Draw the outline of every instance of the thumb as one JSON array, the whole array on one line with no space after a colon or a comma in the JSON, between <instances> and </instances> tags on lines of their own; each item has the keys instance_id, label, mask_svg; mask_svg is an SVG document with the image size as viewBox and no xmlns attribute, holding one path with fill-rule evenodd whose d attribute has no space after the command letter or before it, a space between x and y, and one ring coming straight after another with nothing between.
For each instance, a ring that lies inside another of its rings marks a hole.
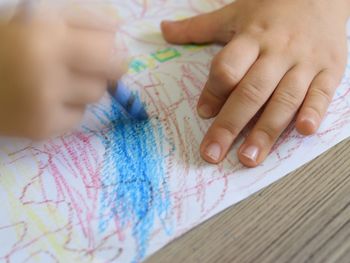
<instances>
[{"instance_id":1,"label":"thumb","mask_svg":"<svg viewBox=\"0 0 350 263\"><path fill-rule=\"evenodd\" d=\"M200 15L190 18L178 21L163 21L161 24L161 29L164 37L167 42L174 44L189 44L187 43L202 44L215 42L222 43L226 43L231 40L233 35L232 31L228 25L233 19L232 12L226 12L229 11L225 8L209 13Z\"/></svg>"}]
</instances>

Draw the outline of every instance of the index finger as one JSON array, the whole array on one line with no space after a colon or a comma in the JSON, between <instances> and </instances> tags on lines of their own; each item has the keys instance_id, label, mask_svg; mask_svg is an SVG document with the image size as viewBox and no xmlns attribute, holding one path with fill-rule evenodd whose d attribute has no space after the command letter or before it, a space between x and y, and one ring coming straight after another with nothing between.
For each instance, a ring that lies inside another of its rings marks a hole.
<instances>
[{"instance_id":1,"label":"index finger","mask_svg":"<svg viewBox=\"0 0 350 263\"><path fill-rule=\"evenodd\" d=\"M248 37L244 36L240 36L230 41L214 58L212 63L208 80L200 97L197 106L199 115L203 118L211 118L217 115L221 108L224 104L229 95L235 88L259 56L259 45L254 41Z\"/></svg>"}]
</instances>

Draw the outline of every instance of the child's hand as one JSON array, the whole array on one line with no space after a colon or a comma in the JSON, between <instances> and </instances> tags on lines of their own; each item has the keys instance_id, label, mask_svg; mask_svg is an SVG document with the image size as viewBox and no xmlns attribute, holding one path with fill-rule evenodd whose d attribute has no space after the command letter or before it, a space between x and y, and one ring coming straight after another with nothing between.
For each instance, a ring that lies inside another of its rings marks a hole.
<instances>
[{"instance_id":1,"label":"child's hand","mask_svg":"<svg viewBox=\"0 0 350 263\"><path fill-rule=\"evenodd\" d=\"M175 44L217 42L227 44L213 60L208 80L198 103L198 114L204 118L217 117L201 143L201 156L210 163L218 163L224 158L237 136L258 111L266 104L254 128L239 149L238 154L240 160L245 166L254 167L264 160L283 131L297 114L296 127L301 134L308 135L316 132L332 99L334 92L342 77L346 63L347 54L346 33L346 23L350 10L350 0L338 0L332 1L316 0L239 0L217 11L178 22L162 22L162 30L166 40Z\"/></svg>"},{"instance_id":2,"label":"child's hand","mask_svg":"<svg viewBox=\"0 0 350 263\"><path fill-rule=\"evenodd\" d=\"M0 135L21 136L37 139L41 139L64 132L74 127L81 120L86 105L98 101L106 91L107 81L118 79L121 73L122 60L113 55L114 60L111 59L114 48L114 40L117 27L116 21L82 12L72 17L68 12L61 14L53 10L39 9L30 14L23 10L9 23L0 25Z\"/></svg>"}]
</instances>

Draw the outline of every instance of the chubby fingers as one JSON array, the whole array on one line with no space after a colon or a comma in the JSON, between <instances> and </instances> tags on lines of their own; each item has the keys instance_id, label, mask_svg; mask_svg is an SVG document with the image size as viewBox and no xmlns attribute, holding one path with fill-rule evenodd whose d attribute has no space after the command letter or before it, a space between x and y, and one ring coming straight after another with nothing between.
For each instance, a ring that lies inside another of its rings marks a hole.
<instances>
[{"instance_id":1,"label":"chubby fingers","mask_svg":"<svg viewBox=\"0 0 350 263\"><path fill-rule=\"evenodd\" d=\"M238 151L238 157L245 166L254 167L261 163L266 158L274 144L293 119L304 99L309 86L316 73L316 70L308 66L298 65L289 70L277 87L262 114L252 130L241 146Z\"/></svg>"},{"instance_id":2,"label":"chubby fingers","mask_svg":"<svg viewBox=\"0 0 350 263\"><path fill-rule=\"evenodd\" d=\"M231 94L220 111L212 125L209 129L202 142L200 149L203 159L211 163L217 163L223 160L237 136L245 126L266 102L269 98L280 81L291 66L284 61L280 57L266 54L260 57L251 68L236 88Z\"/></svg>"},{"instance_id":3,"label":"chubby fingers","mask_svg":"<svg viewBox=\"0 0 350 263\"><path fill-rule=\"evenodd\" d=\"M238 150L238 157L243 164L248 167L254 167L263 162L270 152L273 146L283 132L292 120L301 106L296 123L297 130L302 134L309 135L316 132L332 100L333 94L342 75L328 70L323 70L318 73L314 68L309 65L298 65L290 70L282 80L275 91L263 113L250 133Z\"/></svg>"}]
</instances>

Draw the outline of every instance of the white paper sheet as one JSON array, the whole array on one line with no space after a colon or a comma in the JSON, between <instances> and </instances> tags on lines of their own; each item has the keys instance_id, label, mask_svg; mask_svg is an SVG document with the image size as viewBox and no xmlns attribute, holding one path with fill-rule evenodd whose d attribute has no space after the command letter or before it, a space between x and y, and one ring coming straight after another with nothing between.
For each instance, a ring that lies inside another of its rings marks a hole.
<instances>
[{"instance_id":1,"label":"white paper sheet","mask_svg":"<svg viewBox=\"0 0 350 263\"><path fill-rule=\"evenodd\" d=\"M91 107L80 129L70 134L41 143L34 143L6 138L0 139L0 262L139 262L172 240L210 217L268 185L315 157L350 135L350 88L349 67L322 126L316 135L304 138L296 133L292 125L284 134L267 160L257 168L247 169L240 165L235 154L240 138L226 160L219 165L209 165L201 160L198 150L200 142L211 121L202 121L196 114L195 105L207 76L211 58L221 48L217 46L196 47L167 45L162 39L159 30L159 23L162 19L179 18L214 9L222 5L222 1L180 0L126 1L116 0L111 15L118 14L124 22L121 33L117 35L129 49L134 58L129 73L123 80L132 88L139 91L151 117L150 121L141 123L130 120L106 97L97 105Z\"/></svg>"}]
</instances>

